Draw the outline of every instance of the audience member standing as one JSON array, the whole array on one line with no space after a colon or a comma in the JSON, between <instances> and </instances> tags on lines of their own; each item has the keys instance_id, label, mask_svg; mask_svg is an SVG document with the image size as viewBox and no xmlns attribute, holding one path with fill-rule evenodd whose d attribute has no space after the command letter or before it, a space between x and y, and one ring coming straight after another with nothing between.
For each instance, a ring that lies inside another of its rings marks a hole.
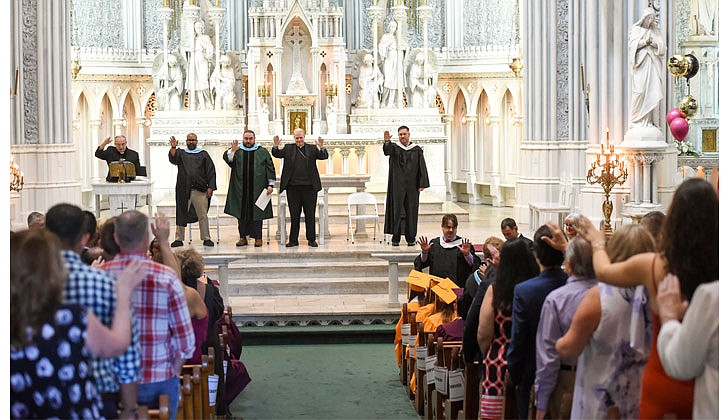
<instances>
[{"instance_id":1,"label":"audience member standing","mask_svg":"<svg viewBox=\"0 0 728 420\"><path fill-rule=\"evenodd\" d=\"M78 207L70 204L57 204L48 211L46 221L48 230L57 236L61 243L63 249L61 253L68 275L64 291L66 303L83 305L91 311L103 325L110 328L114 317L117 299L115 286L116 280L107 272L88 266L81 261L80 253L90 236L87 232L84 212ZM120 401L124 410L123 415L133 415L136 406L138 373L140 366L139 327L136 317L132 315L132 329L131 344L122 355L116 358L92 358L92 367L97 389L101 396L104 404L103 415L109 418L117 418L117 405Z\"/></svg>"},{"instance_id":2,"label":"audience member standing","mask_svg":"<svg viewBox=\"0 0 728 420\"><path fill-rule=\"evenodd\" d=\"M544 300L550 292L564 285L568 276L561 267L564 259L563 251L552 248L542 237L551 238L552 234L546 224L537 229L534 235L533 246L538 264L541 271L538 276L517 285L514 290L511 337L507 355L509 371L513 382L516 387L516 402L519 418L524 419L528 418L528 407L531 389L535 379L536 365L536 336Z\"/></svg>"},{"instance_id":3,"label":"audience member standing","mask_svg":"<svg viewBox=\"0 0 728 420\"><path fill-rule=\"evenodd\" d=\"M141 375L138 391L138 403L153 407L157 407L159 395L168 394L170 403L170 418L175 418L179 402L180 388L178 376L184 361L193 355L195 344L195 339L190 317L181 283L175 271L168 267L154 262L146 254L150 242L148 217L137 211L127 211L116 217L114 237L121 251L113 260L100 266L114 275L136 261L141 261L143 281L133 295L132 306L140 321L141 367ZM168 241L169 225L153 226L159 241Z\"/></svg>"},{"instance_id":4,"label":"audience member standing","mask_svg":"<svg viewBox=\"0 0 728 420\"><path fill-rule=\"evenodd\" d=\"M317 247L315 225L315 211L318 191L322 189L319 173L316 160L328 160L328 153L324 145L323 137L318 137L317 146L305 143L303 129L298 128L294 130L294 144L288 144L279 150L281 140L277 135L273 137L274 145L271 152L274 157L284 159L279 192L287 191L287 200L291 222L289 237L286 247L294 247L299 245L300 220L301 210L305 213L306 233L309 247Z\"/></svg>"},{"instance_id":5,"label":"audience member standing","mask_svg":"<svg viewBox=\"0 0 728 420\"><path fill-rule=\"evenodd\" d=\"M530 249L533 250L533 244L532 240L526 237L521 233L519 233L519 229L514 219L510 218L504 218L501 223L501 230L502 234L506 240L514 238L518 238L525 241Z\"/></svg>"},{"instance_id":6,"label":"audience member standing","mask_svg":"<svg viewBox=\"0 0 728 420\"><path fill-rule=\"evenodd\" d=\"M670 275L660 284L657 297L660 317L663 324L657 340L657 349L667 374L678 379L687 379L696 378L694 395L693 418L700 419L719 419L718 389L719 385L719 323L717 315L719 311L719 286L718 281L702 284L696 290L692 300L686 311L682 298L678 279L674 275Z\"/></svg>"},{"instance_id":7,"label":"audience member standing","mask_svg":"<svg viewBox=\"0 0 728 420\"><path fill-rule=\"evenodd\" d=\"M216 174L213 161L207 152L198 147L197 134L188 132L186 139L186 149L177 149L178 141L172 135L169 142L171 148L168 155L170 163L176 166L178 170L175 190L176 212L176 226L175 239L171 247L183 246L186 224L199 221L200 235L204 246L212 248L215 244L211 241L207 214L213 192L216 188Z\"/></svg>"},{"instance_id":8,"label":"audience member standing","mask_svg":"<svg viewBox=\"0 0 728 420\"><path fill-rule=\"evenodd\" d=\"M594 250L594 266L600 281L620 287L644 285L648 293L653 313L657 311L655 303L659 284L668 273L678 276L682 292L689 301L700 284L715 281L718 277L719 258L718 223L718 198L711 184L698 178L691 178L680 184L672 199L662 233L661 253L645 253L634 256L623 262L613 264L605 251L604 234L596 230L589 220L583 219L579 225L579 233L592 243ZM666 375L658 353L653 351L648 358L643 379L640 406L640 418L661 418L666 415L673 415L679 418L689 418L692 414L693 381L678 381ZM653 350L660 330L659 316L654 316Z\"/></svg>"},{"instance_id":9,"label":"audience member standing","mask_svg":"<svg viewBox=\"0 0 728 420\"><path fill-rule=\"evenodd\" d=\"M645 364L650 350L651 330L651 316L644 292L644 286L628 288L618 288L601 282L588 291L578 307L569 330L556 343L557 350L563 359L579 357L575 382L571 414L572 418L612 418L633 419L639 416L639 397ZM650 233L641 226L632 224L623 227L614 233L607 246L607 252L613 262L623 261L636 254L654 251L655 247Z\"/></svg>"},{"instance_id":10,"label":"audience member standing","mask_svg":"<svg viewBox=\"0 0 728 420\"><path fill-rule=\"evenodd\" d=\"M267 202L262 209L256 203L263 191L271 197L276 178L274 166L269 151L256 143L255 134L252 130L246 130L243 135L243 148L240 147L237 140L233 141L230 149L223 153L223 159L231 168L230 183L224 212L237 218L239 238L235 246L244 246L248 244L247 235L254 239L254 247L262 247L262 232L263 220L272 218L273 214L271 201Z\"/></svg>"},{"instance_id":11,"label":"audience member standing","mask_svg":"<svg viewBox=\"0 0 728 420\"><path fill-rule=\"evenodd\" d=\"M591 259L592 249L589 243L582 238L578 237L568 242L565 253L565 268L569 276L565 285L548 294L543 304L536 337L536 373L535 380L537 419L543 419L546 412L550 410L551 418L568 418L572 405L564 405L563 394L573 389L577 362L576 358L562 360L555 347L556 341L568 330L579 303L590 288L597 284Z\"/></svg>"},{"instance_id":12,"label":"audience member standing","mask_svg":"<svg viewBox=\"0 0 728 420\"><path fill-rule=\"evenodd\" d=\"M45 216L41 213L36 211L32 211L28 216L27 221L28 229L32 230L35 229L42 229L45 225Z\"/></svg>"},{"instance_id":13,"label":"audience member standing","mask_svg":"<svg viewBox=\"0 0 728 420\"><path fill-rule=\"evenodd\" d=\"M458 219L454 214L447 214L443 216L441 226L443 235L430 241L424 236L419 239L418 243L421 248L421 252L414 261L415 270L421 271L429 266L429 274L445 278L449 278L461 288L465 286L465 282L469 275L475 271L480 265L480 259L475 253L471 243L466 239L457 236Z\"/></svg>"},{"instance_id":14,"label":"audience member standing","mask_svg":"<svg viewBox=\"0 0 728 420\"><path fill-rule=\"evenodd\" d=\"M67 279L58 238L48 230L18 232L11 235L10 250L10 417L22 419L33 418L102 418L102 402L94 380L91 356L99 358L109 358L119 356L129 347L131 335L130 308L130 295L141 279L140 264L133 264L118 273L116 284L116 304L111 330L101 324L92 311L78 304L63 302L63 291Z\"/></svg>"},{"instance_id":15,"label":"audience member standing","mask_svg":"<svg viewBox=\"0 0 728 420\"><path fill-rule=\"evenodd\" d=\"M392 143L389 131L384 131L383 153L389 157L389 170L385 214L384 232L392 235L391 242L392 246L398 246L401 240L402 224L404 224L404 233L408 246L414 246L416 241L419 207L419 196L422 191L430 186L426 165L422 148L415 144L410 142L410 132L408 126L402 126L398 129L399 143Z\"/></svg>"}]
</instances>

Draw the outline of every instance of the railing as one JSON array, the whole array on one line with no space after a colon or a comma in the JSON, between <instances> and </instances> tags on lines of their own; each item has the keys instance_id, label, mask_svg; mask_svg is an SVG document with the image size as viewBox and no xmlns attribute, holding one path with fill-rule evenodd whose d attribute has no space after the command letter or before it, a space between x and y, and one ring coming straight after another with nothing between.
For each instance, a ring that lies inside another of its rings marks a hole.
<instances>
[{"instance_id":1,"label":"railing","mask_svg":"<svg viewBox=\"0 0 728 420\"><path fill-rule=\"evenodd\" d=\"M705 154L701 156L678 156L677 160L678 162L678 170L680 170L683 175L683 179L699 175L701 167L706 180L710 180L712 175L713 171L719 167L719 159L718 154Z\"/></svg>"}]
</instances>

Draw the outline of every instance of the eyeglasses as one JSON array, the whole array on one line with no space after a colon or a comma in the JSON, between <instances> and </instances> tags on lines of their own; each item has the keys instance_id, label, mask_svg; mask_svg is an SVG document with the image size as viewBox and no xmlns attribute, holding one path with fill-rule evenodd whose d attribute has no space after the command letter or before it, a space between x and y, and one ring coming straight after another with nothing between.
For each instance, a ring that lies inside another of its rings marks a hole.
<instances>
[{"instance_id":1,"label":"eyeglasses","mask_svg":"<svg viewBox=\"0 0 728 420\"><path fill-rule=\"evenodd\" d=\"M571 223L565 223L564 226L566 228L575 228L575 224Z\"/></svg>"}]
</instances>

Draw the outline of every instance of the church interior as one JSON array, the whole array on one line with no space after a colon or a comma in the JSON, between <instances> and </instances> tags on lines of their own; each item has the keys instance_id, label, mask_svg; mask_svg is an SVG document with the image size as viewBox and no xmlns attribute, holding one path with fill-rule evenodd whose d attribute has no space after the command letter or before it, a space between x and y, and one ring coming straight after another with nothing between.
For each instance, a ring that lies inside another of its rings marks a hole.
<instances>
[{"instance_id":1,"label":"church interior","mask_svg":"<svg viewBox=\"0 0 728 420\"><path fill-rule=\"evenodd\" d=\"M513 219L523 236L530 238L549 220L563 227L568 216L580 214L608 236L654 212L667 213L681 183L697 177L719 186L719 2L715 0L549 0L47 0L9 1L10 159L9 230L26 230L32 212L44 213L61 202L92 212L100 223L133 208L146 215L166 214L174 231L178 167L168 160L171 139L196 133L199 147L211 157L216 173L208 214L211 246L202 246L202 230L197 223L185 224L184 248L194 248L203 256L205 273L215 281L245 344L254 348L245 361L255 380L221 415L244 417L341 418L390 418L386 411L369 411L350 400L345 412L324 412L301 402L279 411L258 386L254 359L265 366L267 356L290 357L276 344L372 344L389 361L394 334L409 336L397 323L409 299L412 262L420 253L420 245L395 247L384 229L391 161L382 151L385 135L407 126L411 141L423 150L430 184L419 195L417 237L438 238L445 213L457 216L457 233L470 241L483 263L490 254L484 238L504 236L502 220ZM271 200L272 216L263 221L263 246L236 247L238 219L225 211L233 173L222 156L251 129L261 149L294 143L294 130L302 130L307 144L323 141L329 157L316 163L322 186L316 198L315 224L318 247L285 247L291 221L287 198L280 190L283 159L272 158L276 177ZM421 358L404 357L380 370L394 377L376 392L399 394L390 417L415 418L427 409L438 418L466 418L481 407L479 398L451 403L408 389L409 376L417 377ZM114 168L121 182L106 182L111 166L96 153L119 138L137 155L141 167ZM372 202L351 202L354 193L367 193ZM134 169L136 178L127 182L117 171ZM464 383L471 378L463 361Z\"/></svg>"}]
</instances>

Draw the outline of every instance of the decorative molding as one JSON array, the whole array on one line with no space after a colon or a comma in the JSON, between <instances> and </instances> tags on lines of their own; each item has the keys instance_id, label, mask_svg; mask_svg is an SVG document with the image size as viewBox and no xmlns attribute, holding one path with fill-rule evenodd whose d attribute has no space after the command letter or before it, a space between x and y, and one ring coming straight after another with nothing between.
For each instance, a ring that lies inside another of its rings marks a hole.
<instances>
[{"instance_id":1,"label":"decorative molding","mask_svg":"<svg viewBox=\"0 0 728 420\"><path fill-rule=\"evenodd\" d=\"M38 50L37 17L38 5L36 0L22 0L22 56L23 65L22 69L23 73L22 79L23 83L23 102L22 109L23 115L24 139L18 139L20 142L28 144L39 144L39 133L38 84Z\"/></svg>"},{"instance_id":2,"label":"decorative molding","mask_svg":"<svg viewBox=\"0 0 728 420\"><path fill-rule=\"evenodd\" d=\"M99 46L120 48L124 46L123 31L129 28L124 28L121 2L104 0L73 0L72 5L73 22L72 35L73 45L86 47L91 46Z\"/></svg>"},{"instance_id":3,"label":"decorative molding","mask_svg":"<svg viewBox=\"0 0 728 420\"><path fill-rule=\"evenodd\" d=\"M569 114L571 110L569 108L569 72L571 69L569 61L569 41L577 42L574 40L570 40L568 36L569 30L569 0L557 0L556 39L556 84L557 82L556 97L557 139L561 140L565 140L569 138Z\"/></svg>"},{"instance_id":4,"label":"decorative molding","mask_svg":"<svg viewBox=\"0 0 728 420\"><path fill-rule=\"evenodd\" d=\"M491 27L495 30L497 23L492 21L490 14L485 12L486 6L484 0L464 0L463 11L462 10L464 20L463 25L464 29L463 45L468 46L477 46L486 45L486 37L485 30L488 25L495 25ZM485 13L469 13L466 11L475 11L477 10ZM484 22L485 19L488 23Z\"/></svg>"},{"instance_id":5,"label":"decorative molding","mask_svg":"<svg viewBox=\"0 0 728 420\"><path fill-rule=\"evenodd\" d=\"M161 20L157 18L157 9L161 7L161 2L156 0L144 0L143 13L143 47L149 50L161 50L163 47L163 40L162 36L163 26ZM172 37L169 41L169 47L171 51L179 47L179 38L176 34L176 31L171 31Z\"/></svg>"},{"instance_id":6,"label":"decorative molding","mask_svg":"<svg viewBox=\"0 0 728 420\"><path fill-rule=\"evenodd\" d=\"M674 20L675 38L676 45L680 45L690 37L690 22L691 6L692 0L675 0L676 11ZM716 22L718 17L716 15Z\"/></svg>"}]
</instances>

